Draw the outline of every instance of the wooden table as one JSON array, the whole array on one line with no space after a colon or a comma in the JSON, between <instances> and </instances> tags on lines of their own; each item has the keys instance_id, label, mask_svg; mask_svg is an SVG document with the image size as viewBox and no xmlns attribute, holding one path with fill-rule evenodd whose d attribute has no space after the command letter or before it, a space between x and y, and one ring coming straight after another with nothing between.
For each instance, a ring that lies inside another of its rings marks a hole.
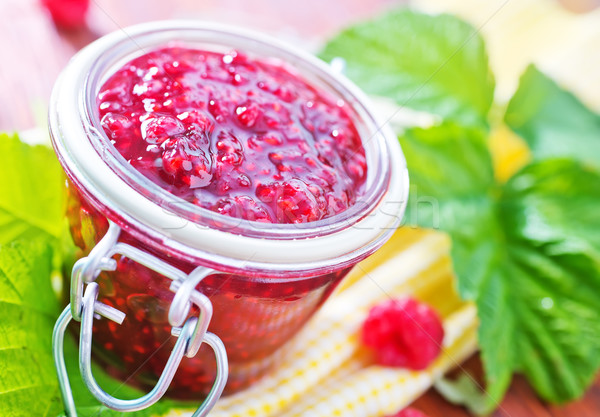
<instances>
[{"instance_id":1,"label":"wooden table","mask_svg":"<svg viewBox=\"0 0 600 417\"><path fill-rule=\"evenodd\" d=\"M504 400L491 417L600 417L600 374L595 383L582 399L562 406L545 404L536 397L535 393L525 379L520 376L516 376ZM415 407L426 413L431 417L467 417L471 415L461 407L452 406L432 389L414 403ZM477 354L461 366L479 381L482 381L481 364Z\"/></svg>"},{"instance_id":2,"label":"wooden table","mask_svg":"<svg viewBox=\"0 0 600 417\"><path fill-rule=\"evenodd\" d=\"M0 52L3 62L0 66L0 131L22 130L45 125L45 113L52 85L60 70L77 50L100 35L137 22L179 17L198 18L249 27L277 34L309 48L317 46L320 40L332 34L348 23L374 15L397 3L390 0L305 0L298 2L271 0L203 0L93 0L89 16L89 28L76 32L58 32L35 0L3 0L0 4ZM561 407L548 405L538 400L524 378L516 377L505 399L493 416L498 417L600 417L600 377L582 400ZM462 417L470 415L463 409L449 404L431 389L414 404L431 417ZM599 5L600 0L561 0L579 11ZM465 369L480 378L482 368L476 355L464 364Z\"/></svg>"}]
</instances>

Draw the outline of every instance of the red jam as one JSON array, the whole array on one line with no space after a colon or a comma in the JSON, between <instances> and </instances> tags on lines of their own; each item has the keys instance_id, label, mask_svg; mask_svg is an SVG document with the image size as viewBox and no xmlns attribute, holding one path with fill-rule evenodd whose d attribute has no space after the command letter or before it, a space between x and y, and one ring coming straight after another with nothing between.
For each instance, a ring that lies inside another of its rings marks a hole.
<instances>
[{"instance_id":1,"label":"red jam","mask_svg":"<svg viewBox=\"0 0 600 417\"><path fill-rule=\"evenodd\" d=\"M323 219L341 212L357 201L366 177L365 153L350 110L343 100L337 100L312 86L291 70L274 61L253 59L235 51L226 54L179 47L166 47L139 57L126 64L106 81L97 96L102 126L115 147L126 160L149 179L173 194L204 208L233 217L272 223L303 223Z\"/></svg>"},{"instance_id":2,"label":"red jam","mask_svg":"<svg viewBox=\"0 0 600 417\"><path fill-rule=\"evenodd\" d=\"M255 277L235 274L215 274L207 277L195 288L210 298L213 308L213 316L208 330L220 337L225 346L229 363L229 376L225 394L233 393L247 387L257 380L276 363L274 353L299 330L327 298L350 269L333 266L329 273L304 277L291 273L284 278ZM95 359L100 361L110 373L119 379L147 391L153 387L164 368L176 340L171 334L168 313L174 294L169 290L171 280L125 257L117 257L117 268L115 272L104 271L95 279L99 286L99 300L127 314L121 325L108 320L94 320L93 337ZM212 349L204 343L195 357L183 359L167 393L171 397L198 401L212 389L216 374L216 362ZM92 207L71 183L69 190L68 218L74 242L81 250L80 256L87 255L107 231L108 222L101 212ZM197 265L179 260L163 248L155 249L150 242L142 242L123 230L118 241L139 247L189 274ZM190 315L199 315L194 308Z\"/></svg>"},{"instance_id":3,"label":"red jam","mask_svg":"<svg viewBox=\"0 0 600 417\"><path fill-rule=\"evenodd\" d=\"M152 181L171 193L201 207L233 217L272 223L302 223L323 219L345 210L360 198L366 177L365 152L353 121L356 116L348 105L331 97L276 61L251 59L238 52L225 54L169 46L142 56L126 64L107 80L97 96L102 126L117 150L130 164ZM271 367L276 357L273 353L294 335L315 312L349 270L348 266L332 266L317 276L291 272L284 277L273 277L268 273L215 274L205 278L197 287L212 303L214 312L209 329L224 341L229 361L229 377L226 393L234 392L250 385ZM102 272L97 279L100 289L99 300L126 313L125 321L121 325L105 320L94 320L94 354L119 378L151 388L161 374L175 342L167 315L174 294L169 290L170 280L125 257L116 257L117 269L113 272ZM71 184L68 214L72 235L83 256L88 253L107 231L106 209ZM214 354L206 344L193 359L184 358L169 390L170 396L197 399L211 389L216 373ZM150 238L133 236L124 224L119 241L138 247L188 273L199 265L181 259Z\"/></svg>"}]
</instances>

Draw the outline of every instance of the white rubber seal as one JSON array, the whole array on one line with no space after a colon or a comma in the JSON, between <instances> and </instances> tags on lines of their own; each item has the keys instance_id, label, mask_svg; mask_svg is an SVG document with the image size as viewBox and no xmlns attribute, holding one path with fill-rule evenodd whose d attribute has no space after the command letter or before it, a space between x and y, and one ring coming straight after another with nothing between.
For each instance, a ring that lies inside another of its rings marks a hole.
<instances>
[{"instance_id":1,"label":"white rubber seal","mask_svg":"<svg viewBox=\"0 0 600 417\"><path fill-rule=\"evenodd\" d=\"M223 30L223 25L210 25L196 22L170 21L135 26L103 37L78 53L71 61L60 77L53 92L50 116L50 125L56 151L68 171L77 175L77 182L94 190L94 196L116 212L125 214L161 236L174 240L193 249L238 261L273 264L311 264L343 258L359 256L362 248L366 248L375 241L389 236L399 224L406 204L408 189L408 178L406 163L397 140L387 125L380 128L387 139L392 172L389 188L380 202L372 213L355 224L335 233L317 237L293 240L252 238L220 230L207 228L183 220L174 213L150 200L132 188L110 168L92 146L79 116L81 93L86 76L93 62L115 43L152 29L185 27L196 26L203 29L217 28ZM253 37L292 50L296 55L327 72L332 72L325 64L308 54L260 34L225 27L230 32ZM342 76L341 83L370 110L369 101L361 91Z\"/></svg>"}]
</instances>

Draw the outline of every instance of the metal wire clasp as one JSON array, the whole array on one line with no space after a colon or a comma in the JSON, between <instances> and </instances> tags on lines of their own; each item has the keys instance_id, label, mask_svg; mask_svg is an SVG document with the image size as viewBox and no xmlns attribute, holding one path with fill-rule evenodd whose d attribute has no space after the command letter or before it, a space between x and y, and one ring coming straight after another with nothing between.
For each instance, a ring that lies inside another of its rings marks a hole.
<instances>
[{"instance_id":1,"label":"metal wire clasp","mask_svg":"<svg viewBox=\"0 0 600 417\"><path fill-rule=\"evenodd\" d=\"M206 296L194 289L203 278L216 271L208 268L198 267L188 275L148 253L127 244L118 242L120 228L111 221L108 231L88 255L76 262L72 272L70 305L66 307L57 321L53 333L53 353L66 414L70 417L77 417L76 408L64 360L64 337L67 327L71 320L81 321L79 356L79 366L82 377L89 391L103 404L109 408L119 411L135 411L147 408L157 402L167 390L184 355L191 358L196 355L203 342L207 344L214 350L217 366L216 379L210 392L192 417L201 417L207 415L221 396L228 377L228 362L225 348L219 337L207 331L212 315L212 304ZM93 375L91 366L92 332L94 316L99 315L121 324L125 318L125 313L98 301L98 284L94 282L101 270L115 270L116 262L112 257L117 254L127 257L172 280L170 289L175 295L169 310L169 322L172 327L172 334L178 338L162 373L155 387L147 394L139 398L131 400L118 399L105 392L97 383ZM188 317L193 305L197 306L200 312L199 317Z\"/></svg>"}]
</instances>

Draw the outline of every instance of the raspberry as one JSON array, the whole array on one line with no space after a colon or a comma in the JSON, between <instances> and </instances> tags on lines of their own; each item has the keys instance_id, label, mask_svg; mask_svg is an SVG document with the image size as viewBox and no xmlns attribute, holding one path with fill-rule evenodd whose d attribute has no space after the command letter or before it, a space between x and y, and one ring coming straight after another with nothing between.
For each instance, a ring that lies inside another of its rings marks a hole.
<instances>
[{"instance_id":1,"label":"raspberry","mask_svg":"<svg viewBox=\"0 0 600 417\"><path fill-rule=\"evenodd\" d=\"M440 354L444 331L439 316L432 308L411 298L406 298L399 300L390 300L372 308L363 325L362 334L363 343L374 350L377 362L383 366L403 367L415 370L425 369Z\"/></svg>"},{"instance_id":2,"label":"raspberry","mask_svg":"<svg viewBox=\"0 0 600 417\"><path fill-rule=\"evenodd\" d=\"M250 128L254 126L261 115L261 111L259 106L255 103L250 103L243 106L238 106L235 111L239 122L244 126Z\"/></svg>"},{"instance_id":3,"label":"raspberry","mask_svg":"<svg viewBox=\"0 0 600 417\"><path fill-rule=\"evenodd\" d=\"M143 121L141 125L141 134L143 139L150 144L161 144L169 138L184 132L184 126L178 119L170 116L159 116L157 117L149 118Z\"/></svg>"},{"instance_id":4,"label":"raspberry","mask_svg":"<svg viewBox=\"0 0 600 417\"><path fill-rule=\"evenodd\" d=\"M366 175L367 167L366 160L365 156L359 153L355 153L357 154L352 155L346 165L346 170L349 176L353 179L358 179L362 178Z\"/></svg>"},{"instance_id":5,"label":"raspberry","mask_svg":"<svg viewBox=\"0 0 600 417\"><path fill-rule=\"evenodd\" d=\"M189 128L196 129L204 133L208 136L213 132L214 126L209 117L196 110L191 110L180 113L177 117L181 121L189 126Z\"/></svg>"},{"instance_id":6,"label":"raspberry","mask_svg":"<svg viewBox=\"0 0 600 417\"><path fill-rule=\"evenodd\" d=\"M47 8L56 26L61 29L68 30L72 30L81 28L85 26L85 20L88 8L89 8L89 0L42 0L42 4Z\"/></svg>"},{"instance_id":7,"label":"raspberry","mask_svg":"<svg viewBox=\"0 0 600 417\"><path fill-rule=\"evenodd\" d=\"M406 408L395 414L389 417L428 417L427 415L416 409L412 408Z\"/></svg>"},{"instance_id":8,"label":"raspberry","mask_svg":"<svg viewBox=\"0 0 600 417\"><path fill-rule=\"evenodd\" d=\"M124 115L110 113L106 113L102 119L101 123L109 128L111 133L110 138L113 139L122 137L127 135L128 131L134 127L134 123L131 119ZM126 146L130 144L127 142Z\"/></svg>"},{"instance_id":9,"label":"raspberry","mask_svg":"<svg viewBox=\"0 0 600 417\"><path fill-rule=\"evenodd\" d=\"M243 147L238 139L231 133L227 131L218 132L216 145L217 153L217 160L221 162L225 162L236 166L241 164L243 160Z\"/></svg>"},{"instance_id":10,"label":"raspberry","mask_svg":"<svg viewBox=\"0 0 600 417\"><path fill-rule=\"evenodd\" d=\"M311 192L306 184L300 180L290 180L281 187L280 192L277 198L277 216L280 223L303 223L317 220L323 216L323 214L316 198Z\"/></svg>"},{"instance_id":11,"label":"raspberry","mask_svg":"<svg viewBox=\"0 0 600 417\"><path fill-rule=\"evenodd\" d=\"M265 223L272 223L272 222L266 210L259 206L251 197L245 196L241 196L239 197L222 199L218 201L216 205L217 209L216 211L222 214L225 214L232 217L242 218L248 220L257 221Z\"/></svg>"},{"instance_id":12,"label":"raspberry","mask_svg":"<svg viewBox=\"0 0 600 417\"><path fill-rule=\"evenodd\" d=\"M229 111L226 104L220 100L212 99L208 102L208 109L210 113L215 119L218 122L224 122L229 115Z\"/></svg>"},{"instance_id":13,"label":"raspberry","mask_svg":"<svg viewBox=\"0 0 600 417\"><path fill-rule=\"evenodd\" d=\"M182 184L190 188L205 187L213 177L210 171L210 163L206 158L203 151L194 143L182 137L175 137L167 140L163 143L164 151L162 158L162 165L165 173L175 180L176 183Z\"/></svg>"}]
</instances>

